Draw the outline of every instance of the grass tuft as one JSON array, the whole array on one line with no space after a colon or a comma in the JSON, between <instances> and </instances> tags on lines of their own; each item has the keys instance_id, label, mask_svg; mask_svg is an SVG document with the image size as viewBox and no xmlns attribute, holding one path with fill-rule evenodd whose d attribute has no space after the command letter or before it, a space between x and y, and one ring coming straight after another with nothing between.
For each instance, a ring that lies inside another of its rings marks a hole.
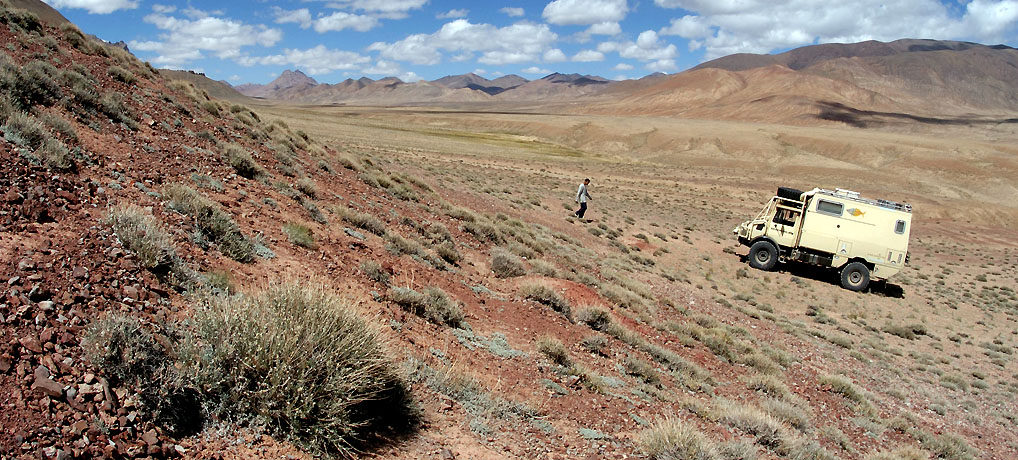
<instances>
[{"instance_id":1,"label":"grass tuft","mask_svg":"<svg viewBox=\"0 0 1018 460\"><path fill-rule=\"evenodd\" d=\"M506 278L522 276L526 273L526 269L521 259L505 250L500 248L496 248L492 250L491 269L498 278Z\"/></svg>"},{"instance_id":2,"label":"grass tuft","mask_svg":"<svg viewBox=\"0 0 1018 460\"><path fill-rule=\"evenodd\" d=\"M224 255L241 262L249 262L254 259L255 247L252 241L242 234L238 226L229 214L224 211L213 201L187 186L179 184L173 184L164 188L163 194L168 200L171 208L194 218L197 229L204 236L216 244Z\"/></svg>"},{"instance_id":3,"label":"grass tuft","mask_svg":"<svg viewBox=\"0 0 1018 460\"><path fill-rule=\"evenodd\" d=\"M653 460L722 460L715 443L694 427L678 419L668 418L656 423L649 428L639 433L637 440L644 452Z\"/></svg>"},{"instance_id":4,"label":"grass tuft","mask_svg":"<svg viewBox=\"0 0 1018 460\"><path fill-rule=\"evenodd\" d=\"M465 316L458 304L443 290L437 287L426 287L422 293L413 289L404 287L395 287L389 290L388 299L409 311L434 323L454 327L462 327L465 323Z\"/></svg>"},{"instance_id":5,"label":"grass tuft","mask_svg":"<svg viewBox=\"0 0 1018 460\"><path fill-rule=\"evenodd\" d=\"M571 307L567 299L550 287L543 284L529 284L521 287L521 294L527 299L533 300L550 307L555 311L561 314L572 321L572 316Z\"/></svg>"},{"instance_id":6,"label":"grass tuft","mask_svg":"<svg viewBox=\"0 0 1018 460\"><path fill-rule=\"evenodd\" d=\"M315 249L316 246L311 228L305 225L297 223L290 222L283 225L283 231L287 236L288 240L293 244L309 249Z\"/></svg>"}]
</instances>

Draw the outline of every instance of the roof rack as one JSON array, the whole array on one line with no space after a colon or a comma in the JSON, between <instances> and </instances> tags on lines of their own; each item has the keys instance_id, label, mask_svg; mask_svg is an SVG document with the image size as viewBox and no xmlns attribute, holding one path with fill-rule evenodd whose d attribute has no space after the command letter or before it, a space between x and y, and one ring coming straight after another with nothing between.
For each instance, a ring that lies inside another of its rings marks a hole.
<instances>
[{"instance_id":1,"label":"roof rack","mask_svg":"<svg viewBox=\"0 0 1018 460\"><path fill-rule=\"evenodd\" d=\"M900 203L888 200L878 199L870 199L861 197L859 193L849 190L838 188L834 191L823 189L814 189L814 192L851 200L889 209L911 213L912 211L912 205L905 203Z\"/></svg>"}]
</instances>

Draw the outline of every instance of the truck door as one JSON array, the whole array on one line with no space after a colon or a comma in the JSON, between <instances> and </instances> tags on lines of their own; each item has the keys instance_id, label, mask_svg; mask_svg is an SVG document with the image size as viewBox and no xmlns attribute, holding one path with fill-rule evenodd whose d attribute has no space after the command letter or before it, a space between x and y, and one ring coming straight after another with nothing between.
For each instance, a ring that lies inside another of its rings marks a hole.
<instances>
[{"instance_id":1,"label":"truck door","mask_svg":"<svg viewBox=\"0 0 1018 460\"><path fill-rule=\"evenodd\" d=\"M801 231L800 246L828 253L837 253L840 240L842 218L844 211L844 204L820 195L813 198L808 207Z\"/></svg>"},{"instance_id":2,"label":"truck door","mask_svg":"<svg viewBox=\"0 0 1018 460\"><path fill-rule=\"evenodd\" d=\"M777 199L774 216L768 224L768 235L772 238L782 247L789 247L794 246L801 220L802 206L801 202L791 200Z\"/></svg>"}]
</instances>

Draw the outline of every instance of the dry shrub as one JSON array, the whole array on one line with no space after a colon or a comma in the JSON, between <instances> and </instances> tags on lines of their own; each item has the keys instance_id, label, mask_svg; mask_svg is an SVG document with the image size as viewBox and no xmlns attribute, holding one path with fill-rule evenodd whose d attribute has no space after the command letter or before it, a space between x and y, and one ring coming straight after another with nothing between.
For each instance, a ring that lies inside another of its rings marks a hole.
<instances>
[{"instance_id":1,"label":"dry shrub","mask_svg":"<svg viewBox=\"0 0 1018 460\"><path fill-rule=\"evenodd\" d=\"M678 419L667 418L656 423L639 434L638 441L643 450L652 460L722 460L717 450L715 443L694 427Z\"/></svg>"},{"instance_id":2,"label":"dry shrub","mask_svg":"<svg viewBox=\"0 0 1018 460\"><path fill-rule=\"evenodd\" d=\"M251 179L255 178L264 174L264 170L252 156L250 152L239 145L235 144L228 145L223 154L225 160L240 176Z\"/></svg>"},{"instance_id":3,"label":"dry shrub","mask_svg":"<svg viewBox=\"0 0 1018 460\"><path fill-rule=\"evenodd\" d=\"M135 253L141 265L145 268L155 270L168 269L176 258L176 251L169 233L163 230L159 222L153 215L151 210L130 204L119 205L110 210L108 220L114 232L118 237L126 249Z\"/></svg>"},{"instance_id":4,"label":"dry shrub","mask_svg":"<svg viewBox=\"0 0 1018 460\"><path fill-rule=\"evenodd\" d=\"M316 246L311 228L305 225L297 223L290 222L283 225L283 230L284 232L291 243L308 249L315 249Z\"/></svg>"},{"instance_id":5,"label":"dry shrub","mask_svg":"<svg viewBox=\"0 0 1018 460\"><path fill-rule=\"evenodd\" d=\"M491 268L497 278L506 278L522 276L526 273L526 269L521 259L518 257L500 248L497 248L492 251Z\"/></svg>"},{"instance_id":6,"label":"dry shrub","mask_svg":"<svg viewBox=\"0 0 1018 460\"><path fill-rule=\"evenodd\" d=\"M216 203L189 187L179 184L173 184L166 187L163 192L164 197L168 199L171 208L194 218L198 231L212 242L216 244L224 255L241 262L249 262L254 259L255 249L253 242L245 236L229 214L222 210Z\"/></svg>"},{"instance_id":7,"label":"dry shrub","mask_svg":"<svg viewBox=\"0 0 1018 460\"><path fill-rule=\"evenodd\" d=\"M405 309L434 323L454 327L462 327L465 323L465 317L459 305L443 290L437 287L426 287L422 293L413 289L404 287L396 287L389 290L388 298Z\"/></svg>"},{"instance_id":8,"label":"dry shrub","mask_svg":"<svg viewBox=\"0 0 1018 460\"><path fill-rule=\"evenodd\" d=\"M555 311L560 313L567 318L571 320L572 316L571 307L567 299L566 299L552 288L542 284L529 284L521 287L521 294L527 299L533 300L550 307Z\"/></svg>"},{"instance_id":9,"label":"dry shrub","mask_svg":"<svg viewBox=\"0 0 1018 460\"><path fill-rule=\"evenodd\" d=\"M572 362L569 357L568 351L564 344L557 337L549 336L542 336L537 340L536 345L538 350L549 358L553 362L564 367L572 367Z\"/></svg>"}]
</instances>

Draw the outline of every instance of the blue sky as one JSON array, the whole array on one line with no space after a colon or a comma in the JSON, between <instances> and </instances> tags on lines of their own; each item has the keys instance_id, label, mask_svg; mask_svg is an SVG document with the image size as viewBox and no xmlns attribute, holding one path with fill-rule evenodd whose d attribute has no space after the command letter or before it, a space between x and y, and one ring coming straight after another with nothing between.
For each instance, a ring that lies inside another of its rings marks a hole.
<instances>
[{"instance_id":1,"label":"blue sky","mask_svg":"<svg viewBox=\"0 0 1018 460\"><path fill-rule=\"evenodd\" d=\"M244 1L45 0L84 30L108 41L126 41L136 55L158 67L195 70L231 83L265 83L287 69L300 69L322 82L333 83L349 78L395 76L410 81L474 72L490 79L510 73L534 80L552 72L592 74L614 79L638 78L653 72L677 73L710 59L738 52L769 53L817 43L924 38L964 40L1018 46L1018 0L733 0L536 0L512 1L364 0Z\"/></svg>"}]
</instances>

